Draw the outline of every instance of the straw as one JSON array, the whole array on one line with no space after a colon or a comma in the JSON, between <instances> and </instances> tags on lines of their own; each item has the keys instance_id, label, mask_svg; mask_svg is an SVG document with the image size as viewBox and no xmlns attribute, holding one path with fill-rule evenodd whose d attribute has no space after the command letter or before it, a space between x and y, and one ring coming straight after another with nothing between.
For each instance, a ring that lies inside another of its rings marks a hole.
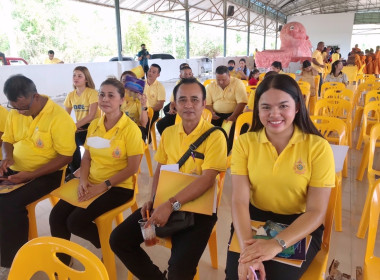
<instances>
[{"instance_id":1,"label":"straw","mask_svg":"<svg viewBox=\"0 0 380 280\"><path fill-rule=\"evenodd\" d=\"M149 221L150 216L149 218L149 210L146 210L147 221L148 219Z\"/></svg>"},{"instance_id":2,"label":"straw","mask_svg":"<svg viewBox=\"0 0 380 280\"><path fill-rule=\"evenodd\" d=\"M258 280L257 274L256 273L252 266L249 267L254 277L254 280Z\"/></svg>"}]
</instances>

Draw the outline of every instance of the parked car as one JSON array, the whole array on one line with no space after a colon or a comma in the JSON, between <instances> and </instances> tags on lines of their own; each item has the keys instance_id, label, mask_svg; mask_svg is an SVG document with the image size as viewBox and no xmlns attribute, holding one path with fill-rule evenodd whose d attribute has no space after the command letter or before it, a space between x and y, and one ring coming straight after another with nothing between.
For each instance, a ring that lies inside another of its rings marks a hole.
<instances>
[{"instance_id":1,"label":"parked car","mask_svg":"<svg viewBox=\"0 0 380 280\"><path fill-rule=\"evenodd\" d=\"M0 66L3 65L28 65L28 64L23 58L13 57L5 57L5 55L4 54L0 52Z\"/></svg>"},{"instance_id":2,"label":"parked car","mask_svg":"<svg viewBox=\"0 0 380 280\"><path fill-rule=\"evenodd\" d=\"M174 56L170 55L172 54L158 53L160 54L151 54L150 60L151 59L161 59L165 60L166 59L175 59Z\"/></svg>"},{"instance_id":3,"label":"parked car","mask_svg":"<svg viewBox=\"0 0 380 280\"><path fill-rule=\"evenodd\" d=\"M134 61L133 57L126 57L124 56L122 57L123 61ZM118 57L114 57L109 60L110 61L118 61Z\"/></svg>"}]
</instances>

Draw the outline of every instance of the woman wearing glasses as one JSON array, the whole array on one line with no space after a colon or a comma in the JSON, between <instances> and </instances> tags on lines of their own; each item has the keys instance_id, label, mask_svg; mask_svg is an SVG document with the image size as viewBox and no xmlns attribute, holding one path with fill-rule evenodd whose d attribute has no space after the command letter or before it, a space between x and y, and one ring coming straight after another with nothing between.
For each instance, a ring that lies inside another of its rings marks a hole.
<instances>
[{"instance_id":1,"label":"woman wearing glasses","mask_svg":"<svg viewBox=\"0 0 380 280\"><path fill-rule=\"evenodd\" d=\"M75 139L77 146L76 150L73 156L73 161L69 164L70 172L74 173L80 166L81 159L80 146L83 146L86 137L88 125L94 118L99 116L100 112L98 108L98 94L95 88L95 86L89 71L85 66L77 66L73 72L73 84L74 90L68 94L64 102L65 109L70 115L73 108L75 113L77 130L75 135Z\"/></svg>"},{"instance_id":2,"label":"woman wearing glasses","mask_svg":"<svg viewBox=\"0 0 380 280\"><path fill-rule=\"evenodd\" d=\"M100 248L100 244L97 227L93 221L101 215L125 203L132 198L134 193L132 177L138 170L143 149L141 133L136 124L121 111L119 107L123 104L125 91L123 84L115 78L109 78L101 84L99 94L99 106L105 115L92 121L89 127L85 144L85 152L81 162L80 177L78 189L78 201L84 201L99 195L86 209L74 206L61 199L50 213L50 224L52 236L63 238L69 240L72 233L90 241L95 247ZM66 264L71 262L67 255L61 258Z\"/></svg>"}]
</instances>

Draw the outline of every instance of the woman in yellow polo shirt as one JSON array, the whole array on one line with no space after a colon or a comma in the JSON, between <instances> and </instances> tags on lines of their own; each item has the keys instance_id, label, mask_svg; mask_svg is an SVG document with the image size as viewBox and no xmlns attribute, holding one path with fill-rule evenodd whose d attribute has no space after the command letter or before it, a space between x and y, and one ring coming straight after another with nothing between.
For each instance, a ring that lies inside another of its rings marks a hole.
<instances>
[{"instance_id":1,"label":"woman in yellow polo shirt","mask_svg":"<svg viewBox=\"0 0 380 280\"><path fill-rule=\"evenodd\" d=\"M100 194L102 194L85 209L74 206L62 200L57 203L50 215L51 235L69 240L72 233L90 241L95 247L100 248L100 244L97 227L93 221L100 215L125 203L132 198L134 191L132 177L138 170L143 150L140 130L135 123L122 112L120 108L124 101L124 87L121 82L114 78L109 78L100 85L99 106L105 115L92 121L89 127L85 145L85 152L81 163L80 176L80 182L78 188L78 201L84 201ZM68 255L61 259L69 264Z\"/></svg>"},{"instance_id":2,"label":"woman in yellow polo shirt","mask_svg":"<svg viewBox=\"0 0 380 280\"><path fill-rule=\"evenodd\" d=\"M299 279L307 268L319 250L323 231L323 224L331 190L335 182L335 173L333 153L329 144L320 134L309 118L299 86L290 76L278 74L265 78L256 90L252 128L250 132L242 135L235 141L232 153L231 169L233 190L232 195L232 215L233 225L241 250L241 255L230 250L227 256L226 279L253 279L251 268L259 270L261 280L266 276L268 280L287 279ZM286 248L305 238L309 234L313 236L304 262L301 268L277 262L272 259ZM254 239L251 227L250 220L265 222L269 220L289 226L272 239Z\"/></svg>"},{"instance_id":3,"label":"woman in yellow polo shirt","mask_svg":"<svg viewBox=\"0 0 380 280\"><path fill-rule=\"evenodd\" d=\"M100 114L98 107L98 93L95 89L95 85L88 69L83 66L77 66L73 72L73 83L74 91L70 92L65 99L64 104L66 110L70 115L73 108L74 109L76 120L76 125L77 129L75 137L77 148L73 156L73 161L69 165L71 173L74 173L80 166L81 159L80 146L83 146L85 139L86 139L87 129L91 121Z\"/></svg>"},{"instance_id":4,"label":"woman in yellow polo shirt","mask_svg":"<svg viewBox=\"0 0 380 280\"><path fill-rule=\"evenodd\" d=\"M2 160L2 154L1 150L2 142L1 136L2 136L4 132L5 124L7 117L8 113L7 109L0 105L0 160Z\"/></svg>"},{"instance_id":5,"label":"woman in yellow polo shirt","mask_svg":"<svg viewBox=\"0 0 380 280\"><path fill-rule=\"evenodd\" d=\"M137 124L141 131L142 135L142 138L145 142L147 135L146 126L148 122L147 105L147 99L143 92L136 92L128 88L128 81L127 76L130 76L136 79L136 75L131 71L124 71L121 76L121 81L125 88L125 100L122 106L121 105L121 110L128 116Z\"/></svg>"}]
</instances>

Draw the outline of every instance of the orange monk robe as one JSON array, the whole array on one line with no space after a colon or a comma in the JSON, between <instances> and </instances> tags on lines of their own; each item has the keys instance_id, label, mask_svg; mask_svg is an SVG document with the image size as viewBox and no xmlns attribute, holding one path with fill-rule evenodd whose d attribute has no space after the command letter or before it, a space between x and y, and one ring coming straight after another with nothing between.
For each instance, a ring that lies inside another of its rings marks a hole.
<instances>
[{"instance_id":1,"label":"orange monk robe","mask_svg":"<svg viewBox=\"0 0 380 280\"><path fill-rule=\"evenodd\" d=\"M358 54L355 54L355 65L357 66L358 70L361 68L362 64L360 57Z\"/></svg>"},{"instance_id":2,"label":"orange monk robe","mask_svg":"<svg viewBox=\"0 0 380 280\"><path fill-rule=\"evenodd\" d=\"M374 74L373 61L372 57L370 54L368 57L368 61L366 67L367 73L365 74Z\"/></svg>"},{"instance_id":3,"label":"orange monk robe","mask_svg":"<svg viewBox=\"0 0 380 280\"><path fill-rule=\"evenodd\" d=\"M367 74L366 63L366 56L364 55L362 56L361 57L362 66L364 64L365 65L363 69L363 73L366 74Z\"/></svg>"}]
</instances>

